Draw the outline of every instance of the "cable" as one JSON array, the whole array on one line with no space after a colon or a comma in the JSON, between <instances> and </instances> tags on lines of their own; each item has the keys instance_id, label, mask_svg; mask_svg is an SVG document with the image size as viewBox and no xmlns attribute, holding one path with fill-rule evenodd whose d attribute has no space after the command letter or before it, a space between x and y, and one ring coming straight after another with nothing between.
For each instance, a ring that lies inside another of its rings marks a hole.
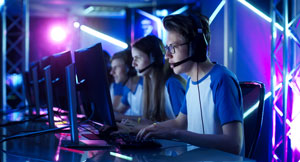
<instances>
[{"instance_id":1,"label":"cable","mask_svg":"<svg viewBox=\"0 0 300 162\"><path fill-rule=\"evenodd\" d=\"M4 124L0 124L0 127L4 127L13 125L18 124L24 123L27 122L34 121L42 117L43 117L48 115L40 115L38 116L34 117L36 118L19 121L17 121L9 122Z\"/></svg>"},{"instance_id":2,"label":"cable","mask_svg":"<svg viewBox=\"0 0 300 162\"><path fill-rule=\"evenodd\" d=\"M19 134L5 138L1 140L0 139L0 143L10 140L18 138L26 137L28 136L41 135L46 133L53 132L55 131L64 129L70 127L70 125L62 127L58 128L55 128L49 129L33 132L26 133L20 134ZM94 109L92 109L92 115L86 120L78 123L80 124L84 123L90 120L90 119L94 113Z\"/></svg>"},{"instance_id":3,"label":"cable","mask_svg":"<svg viewBox=\"0 0 300 162\"><path fill-rule=\"evenodd\" d=\"M8 137L1 140L0 139L0 144L6 141L7 141L19 138L30 136L41 135L47 133L53 132L55 131L64 129L70 127L70 125L67 126L59 128L54 128L40 131L24 133L23 134L19 134ZM48 160L46 160L35 158L25 156L21 155L17 155L12 153L10 153L6 151L1 148L0 151L1 151L9 155L17 157L23 157L30 158L35 160L44 161L48 162ZM80 126L80 124L84 123L90 120L94 114L94 108L95 107L91 106L92 112L88 119L86 120L81 122L80 121L78 125Z\"/></svg>"},{"instance_id":4,"label":"cable","mask_svg":"<svg viewBox=\"0 0 300 162\"><path fill-rule=\"evenodd\" d=\"M63 129L68 127L70 126L65 126L65 127L50 129L34 132L32 132L21 134L16 135L5 138L0 141L0 143L2 143L6 141L18 138L27 137L25 136L41 135L45 133L48 133L54 131ZM21 157L25 158L23 157L29 158L34 160L45 161L49 162L49 160L40 159L36 158L29 157L27 156L19 155L11 153L10 153L6 151L1 148L0 151L1 151L9 155L17 157Z\"/></svg>"},{"instance_id":5,"label":"cable","mask_svg":"<svg viewBox=\"0 0 300 162\"><path fill-rule=\"evenodd\" d=\"M8 137L16 135L21 133L25 133L29 132L40 131L38 130L29 130L27 131L21 131L13 133L9 135L0 135L0 137Z\"/></svg>"},{"instance_id":6,"label":"cable","mask_svg":"<svg viewBox=\"0 0 300 162\"><path fill-rule=\"evenodd\" d=\"M41 135L46 133L53 132L55 131L64 129L70 127L70 125L62 127L58 128L55 128L43 130L34 132L30 132L21 134L19 134L5 138L1 140L0 139L0 143L2 143L6 141L18 138L26 137L28 136Z\"/></svg>"},{"instance_id":7,"label":"cable","mask_svg":"<svg viewBox=\"0 0 300 162\"><path fill-rule=\"evenodd\" d=\"M203 118L202 107L201 103L201 99L199 85L197 82L198 95L199 99L200 109L201 118L202 124L203 134L205 134L204 123ZM197 63L197 81L198 83L198 61Z\"/></svg>"},{"instance_id":8,"label":"cable","mask_svg":"<svg viewBox=\"0 0 300 162\"><path fill-rule=\"evenodd\" d=\"M7 137L1 140L0 139L0 143L4 143L3 142L15 139L20 138L31 136L40 135L47 133L53 132L55 131L64 129L70 127L70 125L59 128L55 128L44 130L39 131L31 132L20 134L15 135ZM80 121L78 125L80 126L80 124L81 124L88 121L93 117L94 113L94 105L92 104L91 106L92 112L88 119L86 120L81 122ZM33 120L31 119L32 120L27 120L21 121L14 123L8 123L0 125L0 127L6 126L18 123L21 123ZM9 155L15 156L18 157L25 157L27 158L26 156L18 155L10 153L9 153L1 148L0 151L1 151ZM41 159L33 158L32 159L43 161L47 161L47 162L49 161ZM32 119L35 120L39 118L43 116L42 115ZM60 110L59 113L59 117L61 118L60 114ZM45 114L44 116L46 116ZM29 158L31 157L27 157Z\"/></svg>"},{"instance_id":9,"label":"cable","mask_svg":"<svg viewBox=\"0 0 300 162\"><path fill-rule=\"evenodd\" d=\"M26 132L24 133L29 132L35 132L39 130L32 130L30 131L22 131L16 132L10 135L5 135L7 136L3 135L0 135L0 137L8 137L13 136L20 133L22 133ZM60 115L62 114L58 114L58 116L56 116L62 120L60 121L63 121L62 117ZM54 121L57 122L61 122L59 121ZM22 122L24 122L23 120ZM8 124L10 124L9 122ZM13 122L12 124L14 124ZM16 122L15 124L17 124Z\"/></svg>"}]
</instances>

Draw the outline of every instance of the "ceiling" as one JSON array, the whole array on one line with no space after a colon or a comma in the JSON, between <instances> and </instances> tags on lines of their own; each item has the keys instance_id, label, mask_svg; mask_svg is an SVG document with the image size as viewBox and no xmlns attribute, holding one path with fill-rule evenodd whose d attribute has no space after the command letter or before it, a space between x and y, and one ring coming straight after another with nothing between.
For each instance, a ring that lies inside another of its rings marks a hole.
<instances>
[{"instance_id":1,"label":"ceiling","mask_svg":"<svg viewBox=\"0 0 300 162\"><path fill-rule=\"evenodd\" d=\"M110 16L119 15L123 15L126 7L131 8L143 7L167 5L178 5L182 4L183 5L193 3L198 0L29 0L30 15L41 16L59 16L69 14L74 15L97 16ZM91 10L87 9L92 6Z\"/></svg>"}]
</instances>

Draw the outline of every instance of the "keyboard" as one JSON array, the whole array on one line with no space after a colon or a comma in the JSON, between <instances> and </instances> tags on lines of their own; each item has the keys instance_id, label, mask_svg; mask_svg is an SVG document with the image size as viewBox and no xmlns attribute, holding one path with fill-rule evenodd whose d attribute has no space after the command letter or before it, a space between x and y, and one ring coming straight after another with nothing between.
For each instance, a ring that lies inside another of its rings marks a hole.
<instances>
[{"instance_id":1,"label":"keyboard","mask_svg":"<svg viewBox=\"0 0 300 162\"><path fill-rule=\"evenodd\" d=\"M117 141L117 145L122 149L156 149L161 147L162 145L158 142L153 139L150 139L138 141L136 140L136 136L131 134L118 134L119 139L122 139L119 141Z\"/></svg>"},{"instance_id":2,"label":"keyboard","mask_svg":"<svg viewBox=\"0 0 300 162\"><path fill-rule=\"evenodd\" d=\"M111 144L115 145L122 149L151 149L160 148L162 145L158 142L153 139L150 139L138 141L136 139L136 135L132 134L125 134L119 133L121 134L110 135L111 133L112 132L117 130L116 127L107 127L109 128L105 130L107 131L100 132L97 135L93 134L81 134L85 137L91 140L104 140Z\"/></svg>"}]
</instances>

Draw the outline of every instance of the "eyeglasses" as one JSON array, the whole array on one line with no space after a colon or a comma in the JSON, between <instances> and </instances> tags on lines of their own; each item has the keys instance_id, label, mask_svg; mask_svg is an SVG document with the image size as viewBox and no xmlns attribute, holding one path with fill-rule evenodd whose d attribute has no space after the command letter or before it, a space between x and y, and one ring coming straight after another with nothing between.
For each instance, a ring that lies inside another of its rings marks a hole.
<instances>
[{"instance_id":1,"label":"eyeglasses","mask_svg":"<svg viewBox=\"0 0 300 162\"><path fill-rule=\"evenodd\" d=\"M180 46L188 44L190 42L186 42L181 44L176 45L170 44L169 46L167 45L163 48L165 48L165 52L170 52L172 54L176 53L175 52L175 48Z\"/></svg>"}]
</instances>

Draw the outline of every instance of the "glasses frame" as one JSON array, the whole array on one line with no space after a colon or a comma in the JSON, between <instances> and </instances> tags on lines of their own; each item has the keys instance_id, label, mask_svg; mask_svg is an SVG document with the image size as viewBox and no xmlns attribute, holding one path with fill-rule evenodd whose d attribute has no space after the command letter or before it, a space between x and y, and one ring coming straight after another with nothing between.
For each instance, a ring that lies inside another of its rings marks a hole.
<instances>
[{"instance_id":1,"label":"glasses frame","mask_svg":"<svg viewBox=\"0 0 300 162\"><path fill-rule=\"evenodd\" d=\"M184 43L175 45L171 44L169 46L167 45L164 47L165 51L165 55L167 52L171 52L169 53L173 54L175 53L175 48L180 46L188 44L190 42L186 42Z\"/></svg>"}]
</instances>

